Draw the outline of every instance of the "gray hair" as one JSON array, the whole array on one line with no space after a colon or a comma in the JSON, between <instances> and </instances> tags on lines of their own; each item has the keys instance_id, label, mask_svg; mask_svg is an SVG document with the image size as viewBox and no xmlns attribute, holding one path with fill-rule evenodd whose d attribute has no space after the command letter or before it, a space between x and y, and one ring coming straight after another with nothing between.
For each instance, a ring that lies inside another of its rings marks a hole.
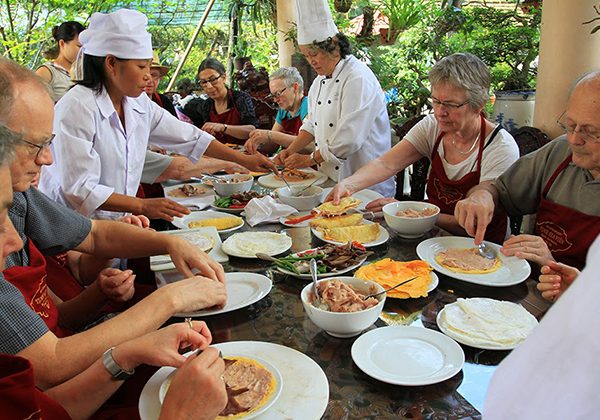
<instances>
[{"instance_id":1,"label":"gray hair","mask_svg":"<svg viewBox=\"0 0 600 420\"><path fill-rule=\"evenodd\" d=\"M569 97L572 95L574 90L581 85L584 85L590 83L600 83L600 70L592 70L579 77L571 87L569 93Z\"/></svg>"},{"instance_id":2,"label":"gray hair","mask_svg":"<svg viewBox=\"0 0 600 420\"><path fill-rule=\"evenodd\" d=\"M489 99L489 92L491 81L490 71L483 61L474 55L467 53L456 53L441 59L433 66L429 72L429 80L432 86L443 83L448 83L458 88L464 89L467 93L468 99L468 103L474 110L483 107Z\"/></svg>"},{"instance_id":3,"label":"gray hair","mask_svg":"<svg viewBox=\"0 0 600 420\"><path fill-rule=\"evenodd\" d=\"M273 72L270 76L270 80L281 79L285 83L286 87L290 88L294 83L298 83L300 90L303 90L304 83L302 78L298 70L294 67L282 67Z\"/></svg>"},{"instance_id":4,"label":"gray hair","mask_svg":"<svg viewBox=\"0 0 600 420\"><path fill-rule=\"evenodd\" d=\"M0 168L11 163L14 157L15 153L14 148L17 143L21 138L18 134L7 128L4 124L0 123Z\"/></svg>"}]
</instances>

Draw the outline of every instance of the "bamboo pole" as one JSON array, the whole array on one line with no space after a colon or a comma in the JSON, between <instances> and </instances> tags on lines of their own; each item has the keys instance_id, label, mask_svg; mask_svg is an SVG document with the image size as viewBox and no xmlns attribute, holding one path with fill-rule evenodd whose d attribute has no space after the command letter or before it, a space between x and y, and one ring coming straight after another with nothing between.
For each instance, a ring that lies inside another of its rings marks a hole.
<instances>
[{"instance_id":1,"label":"bamboo pole","mask_svg":"<svg viewBox=\"0 0 600 420\"><path fill-rule=\"evenodd\" d=\"M185 63L193 45L195 42L199 33L203 26L216 0L210 0L203 14L201 19L196 28L187 46L182 58L181 58L173 75L170 80L166 89L167 92L172 89L176 79L181 71L182 68Z\"/></svg>"}]
</instances>

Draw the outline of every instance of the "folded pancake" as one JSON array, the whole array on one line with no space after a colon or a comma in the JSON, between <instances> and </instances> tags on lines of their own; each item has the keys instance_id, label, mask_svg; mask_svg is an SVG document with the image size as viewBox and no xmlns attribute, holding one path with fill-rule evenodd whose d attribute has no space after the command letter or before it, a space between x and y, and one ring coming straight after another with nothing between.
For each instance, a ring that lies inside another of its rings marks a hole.
<instances>
[{"instance_id":1,"label":"folded pancake","mask_svg":"<svg viewBox=\"0 0 600 420\"><path fill-rule=\"evenodd\" d=\"M436 262L449 270L460 273L471 274L487 274L495 271L501 266L501 262L499 258L491 259L480 256L478 248L451 248L437 254L435 257Z\"/></svg>"},{"instance_id":2,"label":"folded pancake","mask_svg":"<svg viewBox=\"0 0 600 420\"><path fill-rule=\"evenodd\" d=\"M307 172L295 169L289 169L287 168L280 172L282 176L287 182L297 182L312 179L316 177L316 173Z\"/></svg>"},{"instance_id":3,"label":"folded pancake","mask_svg":"<svg viewBox=\"0 0 600 420\"><path fill-rule=\"evenodd\" d=\"M356 208L363 202L353 197L343 197L338 205L334 205L332 201L326 202L315 208L318 213L323 216L334 216L343 214L347 212L348 210Z\"/></svg>"},{"instance_id":4,"label":"folded pancake","mask_svg":"<svg viewBox=\"0 0 600 420\"><path fill-rule=\"evenodd\" d=\"M276 380L272 373L264 366L256 360L248 358L235 356L225 358L225 370L223 376L225 382L228 399L227 405L216 419L235 419L247 416L267 403L276 389Z\"/></svg>"},{"instance_id":5,"label":"folded pancake","mask_svg":"<svg viewBox=\"0 0 600 420\"><path fill-rule=\"evenodd\" d=\"M324 228L332 228L339 227L354 226L363 224L364 219L362 215L357 213L352 214L336 216L317 219L313 220L309 222L310 227L313 227L317 229Z\"/></svg>"},{"instance_id":6,"label":"folded pancake","mask_svg":"<svg viewBox=\"0 0 600 420\"><path fill-rule=\"evenodd\" d=\"M446 329L452 335L462 342L475 346L488 345L515 346L526 338L538 323L535 317L521 306L512 302L502 301L486 298L473 298L467 299L459 298L455 303L446 305L439 319L440 326Z\"/></svg>"},{"instance_id":7,"label":"folded pancake","mask_svg":"<svg viewBox=\"0 0 600 420\"><path fill-rule=\"evenodd\" d=\"M376 262L362 267L355 273L355 277L376 282L386 289L390 288L405 280L415 277L417 278L391 291L387 292L387 296L391 298L398 298L402 299L424 297L428 295L428 287L432 280L431 272L433 268L426 262L421 260L417 260L405 262L395 261L389 258L386 258Z\"/></svg>"},{"instance_id":8,"label":"folded pancake","mask_svg":"<svg viewBox=\"0 0 600 420\"><path fill-rule=\"evenodd\" d=\"M228 216L224 217L214 218L193 221L188 224L188 228L197 228L202 227L213 226L217 228L217 230L223 230L235 227L240 225L244 222L240 217L234 216Z\"/></svg>"},{"instance_id":9,"label":"folded pancake","mask_svg":"<svg viewBox=\"0 0 600 420\"><path fill-rule=\"evenodd\" d=\"M372 224L365 224L357 226L353 226L322 229L322 233L325 239L344 243L354 241L361 243L366 243L374 241L379 236L380 226L377 222Z\"/></svg>"}]
</instances>

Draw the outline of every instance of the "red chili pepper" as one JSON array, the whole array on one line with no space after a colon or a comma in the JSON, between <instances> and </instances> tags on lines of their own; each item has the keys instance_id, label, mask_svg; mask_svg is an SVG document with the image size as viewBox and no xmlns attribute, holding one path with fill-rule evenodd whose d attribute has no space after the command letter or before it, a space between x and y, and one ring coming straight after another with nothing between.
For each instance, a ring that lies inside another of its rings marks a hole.
<instances>
[{"instance_id":1,"label":"red chili pepper","mask_svg":"<svg viewBox=\"0 0 600 420\"><path fill-rule=\"evenodd\" d=\"M230 209L241 209L245 208L245 207L247 203L243 203L245 204L233 204L228 207Z\"/></svg>"},{"instance_id":2,"label":"red chili pepper","mask_svg":"<svg viewBox=\"0 0 600 420\"><path fill-rule=\"evenodd\" d=\"M356 241L353 241L352 244L352 246L363 251L367 250L366 249L362 244Z\"/></svg>"},{"instance_id":3,"label":"red chili pepper","mask_svg":"<svg viewBox=\"0 0 600 420\"><path fill-rule=\"evenodd\" d=\"M286 219L286 223L291 224L297 224L310 219L314 217L314 215L312 214L308 214L308 215L296 218L290 218Z\"/></svg>"}]
</instances>

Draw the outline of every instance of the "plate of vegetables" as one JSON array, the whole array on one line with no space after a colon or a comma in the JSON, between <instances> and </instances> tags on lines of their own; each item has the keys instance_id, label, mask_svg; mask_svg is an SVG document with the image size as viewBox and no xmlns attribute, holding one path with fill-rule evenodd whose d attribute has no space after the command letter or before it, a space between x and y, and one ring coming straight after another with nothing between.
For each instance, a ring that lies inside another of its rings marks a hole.
<instances>
[{"instance_id":1,"label":"plate of vegetables","mask_svg":"<svg viewBox=\"0 0 600 420\"><path fill-rule=\"evenodd\" d=\"M232 213L241 213L244 209L250 200L254 198L260 198L265 195L261 193L256 191L250 191L233 194L227 197L222 197L216 198L214 202L210 206L215 209Z\"/></svg>"},{"instance_id":2,"label":"plate of vegetables","mask_svg":"<svg viewBox=\"0 0 600 420\"><path fill-rule=\"evenodd\" d=\"M353 270L361 266L372 253L360 244L356 242L352 242L344 245L335 245L329 244L316 248L309 249L301 252L295 253L276 259L272 264L282 273L304 279L311 280L310 269L310 260L314 258L317 262L317 268L318 278L322 278L339 275Z\"/></svg>"}]
</instances>

